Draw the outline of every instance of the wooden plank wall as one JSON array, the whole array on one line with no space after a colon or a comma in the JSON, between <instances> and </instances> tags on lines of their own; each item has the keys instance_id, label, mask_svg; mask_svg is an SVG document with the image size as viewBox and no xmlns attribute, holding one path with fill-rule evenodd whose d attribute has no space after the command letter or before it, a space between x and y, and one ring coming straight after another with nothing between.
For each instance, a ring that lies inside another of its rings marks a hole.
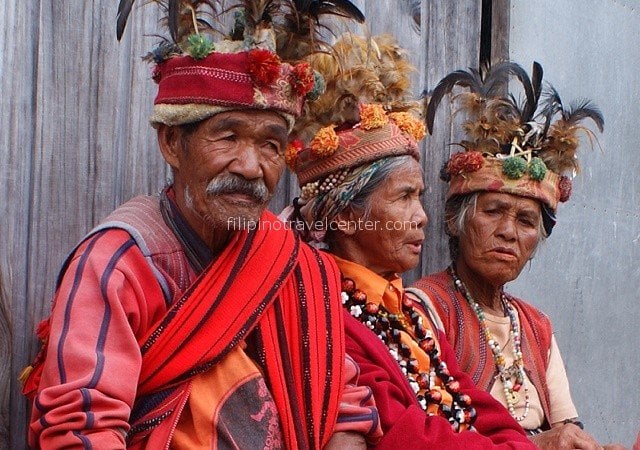
<instances>
[{"instance_id":1,"label":"wooden plank wall","mask_svg":"<svg viewBox=\"0 0 640 450\"><path fill-rule=\"evenodd\" d=\"M115 40L116 1L102 2L79 0L32 0L0 2L0 161L0 196L3 200L0 222L0 287L5 291L8 316L0 308L0 351L4 364L0 364L0 407L0 450L24 448L27 407L15 380L22 368L31 360L39 347L32 333L37 323L48 313L56 276L64 256L92 226L119 204L138 193L152 193L162 188L168 174L155 145L155 136L147 121L154 93L149 66L139 58L154 46L155 38L148 36L156 31L157 11L138 0L122 43ZM373 33L389 32L396 35L401 44L409 50L416 68L415 93L435 84L446 72L478 64L481 1L356 0L367 16ZM443 151L452 138L444 121L426 147L425 169L427 210L431 218L428 228L429 237L421 264L408 278L443 267L447 245L439 239L442 229L438 219L441 209L442 187L436 175L447 155ZM285 177L271 208L278 211L296 192L295 183ZM441 120L448 116L443 107Z\"/></svg>"}]
</instances>

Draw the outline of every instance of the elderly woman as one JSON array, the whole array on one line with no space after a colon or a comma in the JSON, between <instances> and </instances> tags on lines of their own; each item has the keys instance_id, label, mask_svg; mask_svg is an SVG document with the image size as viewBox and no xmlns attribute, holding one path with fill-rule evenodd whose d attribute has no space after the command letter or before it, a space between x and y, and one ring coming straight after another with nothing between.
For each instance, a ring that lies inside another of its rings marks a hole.
<instances>
[{"instance_id":1,"label":"elderly woman","mask_svg":"<svg viewBox=\"0 0 640 450\"><path fill-rule=\"evenodd\" d=\"M441 99L456 85L469 87L469 92L459 93L460 112L466 112L464 151L453 155L441 173L449 183L445 211L445 222L450 238L451 264L446 271L423 278L414 284L426 293L431 300L461 367L481 389L491 393L532 436L532 440L541 448L600 448L596 441L583 430L571 397L563 362L548 317L536 308L504 291L504 284L516 279L539 245L552 231L557 205L569 198L571 183L562 173L577 168L575 154L578 143L577 130L586 129L578 124L581 119L591 118L602 131L603 120L599 112L585 103L578 109L564 110L559 97L552 87L539 106L542 69L536 62L531 80L522 68L512 63L501 63L481 75L459 71L444 78L434 91L427 112L427 125L431 130L436 109ZM505 93L510 74L518 75L528 99L521 108L510 97L491 97L486 93ZM534 123L534 117L542 118L540 124Z\"/></svg>"},{"instance_id":2,"label":"elderly woman","mask_svg":"<svg viewBox=\"0 0 640 450\"><path fill-rule=\"evenodd\" d=\"M357 362L361 370L359 384L370 387L376 402L384 435L377 448L494 448L526 449L534 447L505 409L486 393L476 388L468 377L459 371L450 346L433 325L419 299L406 292L399 274L416 266L421 252L427 218L420 201L424 187L417 142L424 137L424 124L407 112L407 103L380 80L378 99L386 99L388 103L360 103L358 108L329 112L330 105L343 105L349 95L354 105L361 99L371 100L365 93L340 90L332 94L331 86L366 86L358 77L364 76L358 55L368 45L352 39L338 47L338 55L350 55L339 62L340 70L331 73L326 56L315 66L323 71L329 90L309 112L307 127L318 124L308 147L291 146L287 158L302 188L301 198L294 200L293 225L334 257L342 273L342 281L347 351ZM375 53L369 57L375 67L383 67L388 79L406 78L406 70L389 71L401 61L388 61L402 56L399 49L387 40L379 38L370 44ZM366 75L370 83L381 78L372 68ZM356 78L345 84L341 78L344 72ZM348 69L358 66L358 75Z\"/></svg>"}]
</instances>

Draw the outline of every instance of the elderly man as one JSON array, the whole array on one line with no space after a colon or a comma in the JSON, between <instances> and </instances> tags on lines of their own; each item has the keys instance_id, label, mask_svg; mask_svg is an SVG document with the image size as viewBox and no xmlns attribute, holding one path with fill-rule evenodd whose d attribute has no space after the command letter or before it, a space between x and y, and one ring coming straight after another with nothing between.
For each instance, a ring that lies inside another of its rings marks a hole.
<instances>
[{"instance_id":1,"label":"elderly man","mask_svg":"<svg viewBox=\"0 0 640 450\"><path fill-rule=\"evenodd\" d=\"M157 130L160 151L173 172L173 183L156 196L139 196L118 208L80 243L65 262L58 281L51 315L38 333L48 343L25 386L35 396L28 440L33 448L319 448L327 444L335 431L349 428L336 423L347 377L356 373L355 365L345 360L338 271L331 260L302 243L265 209L284 170L283 155L292 123L316 82L308 64L290 64L280 59L269 36L247 10L238 29L246 33L215 45L197 29L185 34L184 25L200 26L200 20L182 20L171 31L175 44L163 43L154 53L154 79L159 86L151 122ZM375 410L357 404L349 412L365 412L364 431L375 422Z\"/></svg>"}]
</instances>

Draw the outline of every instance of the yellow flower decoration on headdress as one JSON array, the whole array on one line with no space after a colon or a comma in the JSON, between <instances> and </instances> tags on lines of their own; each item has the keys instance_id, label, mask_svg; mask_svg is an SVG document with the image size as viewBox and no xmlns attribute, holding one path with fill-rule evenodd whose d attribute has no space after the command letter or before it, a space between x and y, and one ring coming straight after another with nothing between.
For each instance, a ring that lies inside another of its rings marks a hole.
<instances>
[{"instance_id":1,"label":"yellow flower decoration on headdress","mask_svg":"<svg viewBox=\"0 0 640 450\"><path fill-rule=\"evenodd\" d=\"M362 129L369 130L379 128L387 124L389 119L382 105L376 104L364 104L360 106L360 125Z\"/></svg>"},{"instance_id":2,"label":"yellow flower decoration on headdress","mask_svg":"<svg viewBox=\"0 0 640 450\"><path fill-rule=\"evenodd\" d=\"M426 136L426 127L423 121L419 120L409 113L405 112L395 112L389 114L390 119L394 121L399 129L413 137L418 142Z\"/></svg>"},{"instance_id":3,"label":"yellow flower decoration on headdress","mask_svg":"<svg viewBox=\"0 0 640 450\"><path fill-rule=\"evenodd\" d=\"M339 138L334 129L334 125L332 125L319 129L310 143L311 153L316 157L327 157L333 154L339 148Z\"/></svg>"},{"instance_id":4,"label":"yellow flower decoration on headdress","mask_svg":"<svg viewBox=\"0 0 640 450\"><path fill-rule=\"evenodd\" d=\"M295 169L298 160L299 154L304 148L302 141L297 139L289 143L285 151L284 157L286 162L287 166L293 170Z\"/></svg>"}]
</instances>

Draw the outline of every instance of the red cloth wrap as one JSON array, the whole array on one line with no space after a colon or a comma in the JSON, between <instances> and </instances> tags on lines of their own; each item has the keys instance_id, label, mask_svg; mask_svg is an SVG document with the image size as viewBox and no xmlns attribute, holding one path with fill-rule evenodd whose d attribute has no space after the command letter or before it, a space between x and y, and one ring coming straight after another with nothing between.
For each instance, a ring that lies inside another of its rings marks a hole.
<instances>
[{"instance_id":1,"label":"red cloth wrap","mask_svg":"<svg viewBox=\"0 0 640 450\"><path fill-rule=\"evenodd\" d=\"M471 396L473 406L477 411L477 419L474 425L478 431L466 431L459 433L454 433L446 418L439 416L428 416L420 407L414 394L396 362L392 357L387 348L371 331L345 311L346 350L349 355L359 364L361 372L359 384L372 387L378 409L384 434L376 449L429 448L470 450L471 449L535 449L536 447L524 434L523 430L509 414L507 410L487 393L476 388L470 378L459 370L451 348L443 334L439 333L439 341L441 348L441 360L446 362L452 376L460 382L461 391Z\"/></svg>"},{"instance_id":2,"label":"red cloth wrap","mask_svg":"<svg viewBox=\"0 0 640 450\"><path fill-rule=\"evenodd\" d=\"M203 273L181 300L175 303L157 327L141 344L143 357L138 396L181 382L195 373L206 369L223 357L257 327L260 338L266 379L277 406L287 448L321 448L328 441L336 421L341 390L343 386L344 342L339 294L339 272L331 259L300 243L291 232L282 230L283 223L266 211L261 219L259 228L252 233L239 233L220 256Z\"/></svg>"},{"instance_id":3,"label":"red cloth wrap","mask_svg":"<svg viewBox=\"0 0 640 450\"><path fill-rule=\"evenodd\" d=\"M207 104L237 104L249 106L253 105L253 82L247 71L247 52L240 53L213 53L207 57L200 60L196 60L190 56L183 56L171 58L158 65L157 72L160 78L158 82L158 92L153 104L186 104L190 103Z\"/></svg>"},{"instance_id":4,"label":"red cloth wrap","mask_svg":"<svg viewBox=\"0 0 640 450\"><path fill-rule=\"evenodd\" d=\"M249 72L249 51L234 53L213 53L202 59L197 60L190 56L180 56L171 58L159 64L155 70L154 77L158 83L158 91L154 104L173 104L177 105L192 104L206 104L229 107L265 109L272 109L299 116L305 96L298 95L291 87L292 66L286 63L280 64L278 77L271 83L264 85L257 84Z\"/></svg>"}]
</instances>

